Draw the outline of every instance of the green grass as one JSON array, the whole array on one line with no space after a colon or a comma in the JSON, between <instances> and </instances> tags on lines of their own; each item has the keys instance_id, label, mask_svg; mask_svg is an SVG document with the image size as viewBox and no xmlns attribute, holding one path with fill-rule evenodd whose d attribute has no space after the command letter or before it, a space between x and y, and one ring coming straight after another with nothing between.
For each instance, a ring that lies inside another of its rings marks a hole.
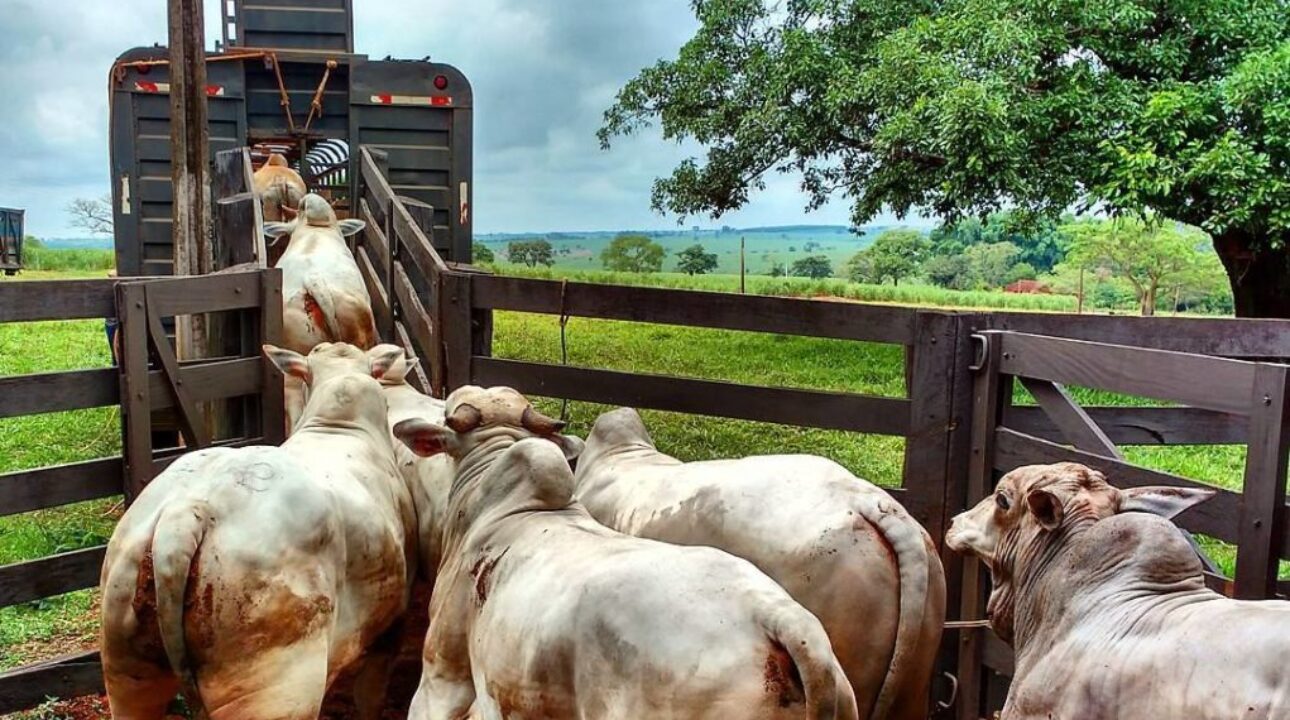
<instances>
[{"instance_id":1,"label":"green grass","mask_svg":"<svg viewBox=\"0 0 1290 720\"><path fill-rule=\"evenodd\" d=\"M1077 302L1072 296L1011 294L998 291L955 291L927 285L908 284L899 286L859 284L835 278L817 280L796 277L782 278L750 275L746 279L746 290L749 294L791 297L822 297L876 303L949 308L985 308L1056 312L1075 312ZM531 268L503 263L496 267L502 274L543 279L566 279L578 282L700 290L719 292L738 292L740 278L736 275L688 275L681 273L622 273L599 270L573 270L562 268Z\"/></svg>"},{"instance_id":2,"label":"green grass","mask_svg":"<svg viewBox=\"0 0 1290 720\"><path fill-rule=\"evenodd\" d=\"M112 456L120 453L119 412L115 407L0 419L0 473ZM92 638L97 619L91 610L96 591L86 590L0 610L0 670L68 650ZM111 364L101 321L68 321L0 325L0 376L103 367ZM109 538L116 518L111 511L115 498L0 518L0 564L19 562L102 544Z\"/></svg>"},{"instance_id":3,"label":"green grass","mask_svg":"<svg viewBox=\"0 0 1290 720\"><path fill-rule=\"evenodd\" d=\"M567 331L570 364L646 373L667 374L777 386L810 388L894 396L904 396L903 349L899 346L767 335L756 333L652 325L576 318L569 321ZM904 438L875 436L647 411L642 413L660 448L686 461L775 452L805 452L829 456L867 480L890 487L900 485ZM555 317L515 313L496 313L493 352L498 357L533 361L560 362L559 324ZM612 408L576 401L568 406L572 432L585 434L600 412ZM559 412L561 402L542 401L544 412Z\"/></svg>"},{"instance_id":4,"label":"green grass","mask_svg":"<svg viewBox=\"0 0 1290 720\"><path fill-rule=\"evenodd\" d=\"M113 249L85 248L54 249L27 245L23 252L23 260L24 270L38 271L79 272L85 273L94 272L105 273L115 266L115 255Z\"/></svg>"}]
</instances>

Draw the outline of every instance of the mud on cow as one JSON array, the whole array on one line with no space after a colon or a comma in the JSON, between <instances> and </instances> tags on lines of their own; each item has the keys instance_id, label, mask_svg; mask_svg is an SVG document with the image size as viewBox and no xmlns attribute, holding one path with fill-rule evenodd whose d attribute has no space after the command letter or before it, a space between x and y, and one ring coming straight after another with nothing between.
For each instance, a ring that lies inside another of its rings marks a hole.
<instances>
[{"instance_id":1,"label":"mud on cow","mask_svg":"<svg viewBox=\"0 0 1290 720\"><path fill-rule=\"evenodd\" d=\"M754 563L820 619L852 684L862 717L926 719L928 690L944 618L945 582L942 566L929 535L889 494L823 457L788 455L683 463L657 450L639 415L629 407L602 414L595 424L577 465L577 498L597 520L623 533L671 543L717 547Z\"/></svg>"},{"instance_id":2,"label":"mud on cow","mask_svg":"<svg viewBox=\"0 0 1290 720\"><path fill-rule=\"evenodd\" d=\"M290 223L265 223L265 234L272 239L289 238L286 249L277 265L283 276L283 329L285 346L294 352L306 354L316 345L326 342L344 342L364 350L372 348L378 341L370 297L357 265L343 238L361 231L366 226L363 221L354 219L338 220L331 206L320 195L308 194L301 201L296 219ZM304 388L296 378L288 377L286 385L288 427L294 427L304 404Z\"/></svg>"},{"instance_id":3,"label":"mud on cow","mask_svg":"<svg viewBox=\"0 0 1290 720\"><path fill-rule=\"evenodd\" d=\"M394 432L421 456L447 452L458 461L444 531L445 557L431 605L422 680L410 714L414 718L540 718L563 717L627 718L856 718L855 698L819 621L752 565L714 548L683 547L625 536L598 524L573 498L574 480L568 462L582 443L559 435L562 424L540 414L514 389L467 387L448 397L446 427L413 419L397 424Z\"/></svg>"},{"instance_id":4,"label":"mud on cow","mask_svg":"<svg viewBox=\"0 0 1290 720\"><path fill-rule=\"evenodd\" d=\"M396 623L406 609L416 553L414 501L397 471L383 396L376 379L402 355L402 349L383 345L369 356L351 345L323 344L306 357L266 345L266 354L285 372L302 378L313 389L299 429L283 446L201 450L184 456L149 484L123 516L109 544L102 576L102 661L112 713L118 720L160 718L180 687L214 719L316 718L327 687L344 671L355 672L355 699L364 717L377 717Z\"/></svg>"},{"instance_id":5,"label":"mud on cow","mask_svg":"<svg viewBox=\"0 0 1290 720\"><path fill-rule=\"evenodd\" d=\"M946 541L952 549L979 557L990 568L993 585L987 608L993 629L1016 650L1015 676L1002 715L1003 720L1185 718L1193 720L1290 717L1290 678L1284 667L1290 652L1290 602L1236 602L1206 588L1199 558L1177 527L1167 519L1214 495L1209 491L1169 487L1114 488L1099 473L1077 464L1020 467L1003 477L992 495L954 519Z\"/></svg>"}]
</instances>

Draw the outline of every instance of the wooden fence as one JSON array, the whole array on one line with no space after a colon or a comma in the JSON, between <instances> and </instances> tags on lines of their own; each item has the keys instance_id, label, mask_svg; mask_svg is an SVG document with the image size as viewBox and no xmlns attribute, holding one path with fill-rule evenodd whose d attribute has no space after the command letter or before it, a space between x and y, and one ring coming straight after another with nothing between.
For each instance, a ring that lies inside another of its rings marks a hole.
<instances>
[{"instance_id":1,"label":"wooden fence","mask_svg":"<svg viewBox=\"0 0 1290 720\"><path fill-rule=\"evenodd\" d=\"M1120 445L1244 444L1250 447L1244 494L1225 492L1179 519L1183 526L1240 546L1235 579L1209 576L1212 587L1244 597L1265 597L1277 591L1276 565L1290 547L1284 516L1286 459L1286 367L1256 360L1290 357L1290 323L1277 321L1150 319L983 312L953 312L823 301L499 277L443 260L432 229L433 208L394 193L380 153L360 147L354 213L368 224L352 247L384 339L400 343L423 360L410 381L436 397L464 384L506 384L532 395L906 438L902 484L893 493L940 543L951 517L988 492L1001 472L1022 463L1076 460L1104 470L1117 485L1196 482L1123 462ZM0 379L0 417L121 404L124 456L0 476L0 516L136 491L177 452L156 452L146 434L153 412L173 411L189 446L278 440L281 406L270 402L242 411L250 430L237 437L209 438L196 415L198 405L236 395L280 396L280 379L257 359L259 343L280 331L281 290L276 272L114 285L110 280L0 285L0 322L120 316L125 323L121 368ZM906 393L899 397L753 385L491 357L494 310L882 343L905 347ZM945 714L972 719L998 707L1012 659L1008 648L982 628L947 631L941 669L960 678L958 703L949 703L949 681L934 690ZM0 606L95 585L103 548L94 548L0 569ZM92 653L0 675L0 712L97 689L101 680ZM254 316L235 335L239 353L196 364L177 363L163 338L167 315L232 310ZM978 569L946 552L951 619L979 619L985 585ZM224 156L227 227L248 226L244 157ZM1166 407L1080 407L1065 388L1069 383L1177 403ZM1025 407L1011 402L1014 383L1026 388L1037 403ZM262 258L256 248L230 252L228 261Z\"/></svg>"},{"instance_id":2,"label":"wooden fence","mask_svg":"<svg viewBox=\"0 0 1290 720\"><path fill-rule=\"evenodd\" d=\"M120 367L0 377L0 419L118 405L122 411L122 455L51 467L28 469L0 475L0 517L125 494L128 502L155 475L188 451L212 445L280 444L284 428L280 374L261 359L260 344L281 341L281 275L275 270L176 279L15 282L0 284L0 323L113 318L121 320ZM98 546L0 567L0 608L97 586L106 546ZM0 674L0 714L32 707L51 697L73 697L102 690L102 678L96 652L84 652ZM163 318L202 313L238 314L237 352L228 356L179 364L162 325ZM200 420L199 405L244 396L241 436L212 438ZM184 435L185 447L156 450L152 445L153 418L160 412L174 415Z\"/></svg>"},{"instance_id":3,"label":"wooden fence","mask_svg":"<svg viewBox=\"0 0 1290 720\"><path fill-rule=\"evenodd\" d=\"M415 381L437 396L463 384L510 385L527 394L713 416L904 437L906 441L902 486L892 492L941 544L950 519L984 495L1003 471L1023 463L1074 460L1105 470L1112 481L1124 485L1155 483L1193 485L1197 482L1124 463L1117 446L1250 444L1245 495L1228 492L1181 518L1182 525L1241 546L1236 582L1211 575L1213 588L1247 597L1268 597L1275 589L1276 561L1290 547L1283 521L1285 466L1283 366L1224 358L1290 358L1290 321L1109 317L997 312L945 312L851 303L500 277L442 261L432 241L428 209L407 205L389 186L379 153L360 147L360 216L370 224L356 250L384 337L413 349L427 374ZM901 398L747 385L698 379L491 358L493 310L794 335L904 345L906 396ZM935 688L944 716L984 717L1001 706L1012 651L987 630L968 628L946 632L941 669L959 678ZM979 620L985 586L977 568L942 548L950 592L950 619ZM1180 403L1170 407L1078 407L1063 382ZM1038 404L1021 407L1010 402L1013 376L1030 392ZM979 357L980 338L992 338L986 358ZM955 684L960 688L956 704L947 701Z\"/></svg>"}]
</instances>

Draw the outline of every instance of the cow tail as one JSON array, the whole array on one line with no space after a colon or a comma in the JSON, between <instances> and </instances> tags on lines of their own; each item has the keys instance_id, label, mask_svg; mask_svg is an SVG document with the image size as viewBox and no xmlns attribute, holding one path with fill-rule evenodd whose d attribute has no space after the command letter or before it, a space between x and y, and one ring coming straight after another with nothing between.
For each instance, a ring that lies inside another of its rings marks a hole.
<instances>
[{"instance_id":1,"label":"cow tail","mask_svg":"<svg viewBox=\"0 0 1290 720\"><path fill-rule=\"evenodd\" d=\"M316 276L311 276L306 278L303 284L307 293L318 306L329 337L332 342L339 342L346 341L346 336L339 321L337 306L331 288L327 287L325 282L320 282Z\"/></svg>"},{"instance_id":2,"label":"cow tail","mask_svg":"<svg viewBox=\"0 0 1290 720\"><path fill-rule=\"evenodd\" d=\"M785 603L767 614L760 623L771 642L771 654L767 661L767 687L773 687L772 679L782 683L790 678L780 677L776 665L780 656L786 654L793 664L804 695L808 718L812 720L858 720L858 710L853 690L832 649L829 639L817 618L796 603Z\"/></svg>"},{"instance_id":3,"label":"cow tail","mask_svg":"<svg viewBox=\"0 0 1290 720\"><path fill-rule=\"evenodd\" d=\"M184 624L185 597L194 562L210 524L210 508L203 503L186 503L169 507L162 511L153 535L152 548L156 595L157 621L163 647L172 669L182 680L190 701L198 699L195 677L189 664L186 647Z\"/></svg>"},{"instance_id":4,"label":"cow tail","mask_svg":"<svg viewBox=\"0 0 1290 720\"><path fill-rule=\"evenodd\" d=\"M903 688L912 686L925 687L930 677L917 679L909 677L911 673L920 672L920 664L931 666L924 655L935 652L939 642L939 625L941 618L927 611L929 604L935 602L944 603L944 582L939 560L921 527L891 498L884 496L876 502L861 502L859 512L882 536L893 552L898 568L899 587L898 620L894 646L887 673L872 712L871 718L887 718ZM938 623L935 639L927 643L926 624L929 618Z\"/></svg>"}]
</instances>

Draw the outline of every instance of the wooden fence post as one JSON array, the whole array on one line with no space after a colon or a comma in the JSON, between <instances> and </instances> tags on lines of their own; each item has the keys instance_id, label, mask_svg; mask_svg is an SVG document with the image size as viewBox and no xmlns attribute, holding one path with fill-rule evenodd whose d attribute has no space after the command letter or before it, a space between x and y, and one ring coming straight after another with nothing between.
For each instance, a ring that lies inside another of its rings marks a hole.
<instances>
[{"instance_id":1,"label":"wooden fence post","mask_svg":"<svg viewBox=\"0 0 1290 720\"><path fill-rule=\"evenodd\" d=\"M972 360L971 328L967 316L934 311L919 311L915 323L914 343L906 348L906 376L907 394L911 400L911 431L906 441L904 481L909 509L927 529L939 549L947 575L947 608L957 607L959 558L943 547L944 532L952 515L961 509L967 468L968 428L972 410L972 379L968 367ZM938 665L944 672L954 672L957 655L953 652L957 638L947 634L942 640L942 650ZM934 686L933 691L948 697L951 690Z\"/></svg>"},{"instance_id":2,"label":"wooden fence post","mask_svg":"<svg viewBox=\"0 0 1290 720\"><path fill-rule=\"evenodd\" d=\"M1007 407L1011 402L1013 383L1011 377L1002 376L999 372L1002 353L998 339L986 334L987 340L980 359L981 365L974 380L971 444L965 502L966 507L978 502L993 490L995 432ZM976 720L980 717L983 685L983 654L985 629L962 631L959 641L958 679L959 683L958 716L961 720ZM959 603L959 619L974 620L983 617L986 584L980 561L968 558L961 561L961 579Z\"/></svg>"},{"instance_id":3,"label":"wooden fence post","mask_svg":"<svg viewBox=\"0 0 1290 720\"><path fill-rule=\"evenodd\" d=\"M472 315L471 276L465 273L450 271L441 273L442 289L440 296L443 311L440 316L442 322L444 347L446 394L472 381L471 356L474 348Z\"/></svg>"},{"instance_id":4,"label":"wooden fence post","mask_svg":"<svg viewBox=\"0 0 1290 720\"><path fill-rule=\"evenodd\" d=\"M261 357L263 369L263 390L261 400L261 432L265 444L280 445L285 439L284 378L281 372L266 358ZM282 275L280 270L270 269L260 271L261 296L262 301L259 313L259 343L281 344L282 340ZM259 346L249 349L257 356L262 354Z\"/></svg>"},{"instance_id":5,"label":"wooden fence post","mask_svg":"<svg viewBox=\"0 0 1290 720\"><path fill-rule=\"evenodd\" d=\"M153 467L153 453L151 433L151 401L149 393L147 327L146 305L144 287L139 283L119 283L115 290L121 337L119 367L123 461L125 473L124 493L127 504L133 501L152 477Z\"/></svg>"},{"instance_id":6,"label":"wooden fence post","mask_svg":"<svg viewBox=\"0 0 1290 720\"><path fill-rule=\"evenodd\" d=\"M389 304L389 313L380 329L380 333L386 342L398 343L395 325L401 314L399 298L395 290L395 265L398 260L401 242L394 223L395 204L397 200L392 198L383 210L384 214L384 232L387 245L387 256L383 259L385 263L385 273L386 293ZM373 262L379 261L376 257Z\"/></svg>"},{"instance_id":7,"label":"wooden fence post","mask_svg":"<svg viewBox=\"0 0 1290 720\"><path fill-rule=\"evenodd\" d=\"M1248 453L1241 502L1238 553L1234 582L1234 595L1241 599L1265 599L1275 597L1281 545L1284 535L1287 466L1287 452L1290 447L1290 369L1280 365L1260 364L1256 366L1252 390Z\"/></svg>"}]
</instances>

